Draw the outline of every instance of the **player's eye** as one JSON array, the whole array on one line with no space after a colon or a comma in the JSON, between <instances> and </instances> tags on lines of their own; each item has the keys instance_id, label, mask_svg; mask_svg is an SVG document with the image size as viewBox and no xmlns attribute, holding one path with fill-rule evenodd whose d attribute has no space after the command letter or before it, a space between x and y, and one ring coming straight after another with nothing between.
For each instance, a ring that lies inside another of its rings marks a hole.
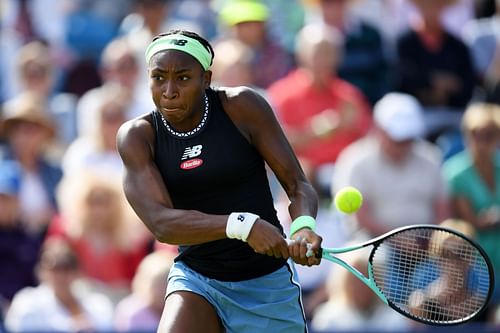
<instances>
[{"instance_id":1,"label":"player's eye","mask_svg":"<svg viewBox=\"0 0 500 333\"><path fill-rule=\"evenodd\" d=\"M179 76L179 80L182 81L186 81L190 79L189 76L184 75L180 75L182 76Z\"/></svg>"},{"instance_id":2,"label":"player's eye","mask_svg":"<svg viewBox=\"0 0 500 333\"><path fill-rule=\"evenodd\" d=\"M161 75L153 74L151 75L151 79L155 81L159 81L163 80L163 77Z\"/></svg>"}]
</instances>

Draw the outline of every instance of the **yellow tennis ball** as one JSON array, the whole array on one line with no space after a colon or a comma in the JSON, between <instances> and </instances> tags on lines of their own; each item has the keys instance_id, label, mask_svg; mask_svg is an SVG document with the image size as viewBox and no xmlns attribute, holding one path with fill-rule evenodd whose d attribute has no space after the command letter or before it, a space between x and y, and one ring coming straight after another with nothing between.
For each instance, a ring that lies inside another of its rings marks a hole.
<instances>
[{"instance_id":1,"label":"yellow tennis ball","mask_svg":"<svg viewBox=\"0 0 500 333\"><path fill-rule=\"evenodd\" d=\"M347 214L351 214L357 211L361 206L363 202L363 197L360 191L355 188L351 186L343 188L337 192L334 198L334 203L337 209L342 212Z\"/></svg>"}]
</instances>

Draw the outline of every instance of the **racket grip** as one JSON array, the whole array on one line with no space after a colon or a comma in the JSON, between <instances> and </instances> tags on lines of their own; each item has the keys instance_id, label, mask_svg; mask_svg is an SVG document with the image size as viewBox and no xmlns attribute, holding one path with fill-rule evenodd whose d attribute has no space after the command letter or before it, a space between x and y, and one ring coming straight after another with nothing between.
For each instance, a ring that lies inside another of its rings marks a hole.
<instances>
[{"instance_id":1,"label":"racket grip","mask_svg":"<svg viewBox=\"0 0 500 333\"><path fill-rule=\"evenodd\" d=\"M306 255L307 257L311 257L316 254L312 251L312 244L308 243L306 243L308 251L307 250ZM291 244L295 243L295 240L286 239L288 240L286 240L288 244L289 245L293 245ZM317 258L321 258L322 250L321 248L319 252L316 255Z\"/></svg>"}]
</instances>

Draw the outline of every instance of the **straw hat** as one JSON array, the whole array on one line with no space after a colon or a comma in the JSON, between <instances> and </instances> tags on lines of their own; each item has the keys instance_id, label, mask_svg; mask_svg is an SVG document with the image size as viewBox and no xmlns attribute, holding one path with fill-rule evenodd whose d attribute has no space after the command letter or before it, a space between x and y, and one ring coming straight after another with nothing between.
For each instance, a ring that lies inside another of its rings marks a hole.
<instances>
[{"instance_id":1,"label":"straw hat","mask_svg":"<svg viewBox=\"0 0 500 333\"><path fill-rule=\"evenodd\" d=\"M4 112L0 126L0 131L4 136L8 136L13 127L20 122L27 122L36 124L46 129L52 139L56 133L56 127L54 122L44 107L45 104L43 99L36 94L27 92L22 94L7 102L4 107Z\"/></svg>"}]
</instances>

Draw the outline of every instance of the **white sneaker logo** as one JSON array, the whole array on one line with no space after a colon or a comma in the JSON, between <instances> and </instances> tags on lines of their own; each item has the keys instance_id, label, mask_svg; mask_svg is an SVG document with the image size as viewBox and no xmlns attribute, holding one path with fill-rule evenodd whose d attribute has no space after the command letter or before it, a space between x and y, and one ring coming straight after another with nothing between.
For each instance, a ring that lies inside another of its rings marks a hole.
<instances>
[{"instance_id":1,"label":"white sneaker logo","mask_svg":"<svg viewBox=\"0 0 500 333\"><path fill-rule=\"evenodd\" d=\"M188 170L196 168L202 165L203 164L203 160L199 158L194 158L202 154L202 145L198 145L190 147L186 147L183 154L181 158L181 161L180 168L184 170Z\"/></svg>"}]
</instances>

